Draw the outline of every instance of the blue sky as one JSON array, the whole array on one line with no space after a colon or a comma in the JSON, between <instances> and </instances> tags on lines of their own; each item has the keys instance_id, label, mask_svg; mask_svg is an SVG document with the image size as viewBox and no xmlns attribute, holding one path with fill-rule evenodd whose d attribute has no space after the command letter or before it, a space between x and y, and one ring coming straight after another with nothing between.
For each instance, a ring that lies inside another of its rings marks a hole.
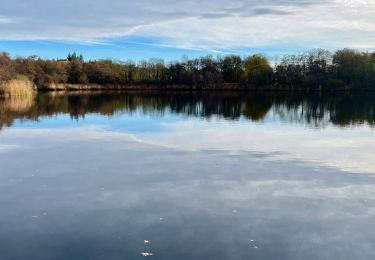
<instances>
[{"instance_id":1,"label":"blue sky","mask_svg":"<svg viewBox=\"0 0 375 260\"><path fill-rule=\"evenodd\" d=\"M272 57L286 53L294 53L316 48L325 48L332 50L347 47L365 50L375 50L375 1L371 0L236 0L229 1L221 0L210 1L140 0L136 1L122 0L54 0L1 0L0 17L0 49L15 55L27 56L36 54L44 58L63 58L69 52L75 51L84 54L85 59L106 58L125 60L137 60L153 58L163 58L167 60L181 59L183 55L194 57L210 54L215 56L235 53L241 55L261 53Z\"/></svg>"},{"instance_id":2,"label":"blue sky","mask_svg":"<svg viewBox=\"0 0 375 260\"><path fill-rule=\"evenodd\" d=\"M0 51L5 51L15 56L21 56L26 57L34 54L44 58L52 58L54 59L65 58L69 52L83 53L86 60L108 58L123 61L131 60L136 61L143 60L147 60L151 58L161 58L167 61L180 60L186 58L193 58L208 55L216 56L232 54L246 55L253 53L260 53L271 58L276 58L286 53L291 53L308 50L308 47L295 45L293 47L287 46L273 46L251 47L241 47L231 50L219 48L215 50L205 49L186 49L177 47L169 47L157 46L161 39L153 38L149 38L133 36L105 39L107 42L99 43L86 43L77 41L51 40L0 40Z\"/></svg>"}]
</instances>

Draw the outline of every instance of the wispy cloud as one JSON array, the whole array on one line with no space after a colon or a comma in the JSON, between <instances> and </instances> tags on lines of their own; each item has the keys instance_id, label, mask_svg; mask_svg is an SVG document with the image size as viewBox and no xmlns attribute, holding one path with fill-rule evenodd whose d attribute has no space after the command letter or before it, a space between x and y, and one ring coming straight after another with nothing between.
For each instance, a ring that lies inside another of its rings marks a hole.
<instances>
[{"instance_id":1,"label":"wispy cloud","mask_svg":"<svg viewBox=\"0 0 375 260\"><path fill-rule=\"evenodd\" d=\"M114 0L110 1L100 0L95 1L83 0L58 0L54 1L42 0L32 2L23 0L4 0L0 12L0 40L62 40L79 41L86 44L106 42L112 38L128 36L157 37L162 40L158 44L175 48L212 50L217 49L283 45L287 46L297 43L310 47L340 48L345 46L352 47L364 46L375 47L375 6L374 1L366 0L328 0L324 1L316 0L266 0L258 1L234 0L229 2L224 0L208 1L200 1L144 0L132 1Z\"/></svg>"},{"instance_id":2,"label":"wispy cloud","mask_svg":"<svg viewBox=\"0 0 375 260\"><path fill-rule=\"evenodd\" d=\"M19 21L19 19L6 17L4 16L0 16L0 25L12 24L20 22Z\"/></svg>"}]
</instances>

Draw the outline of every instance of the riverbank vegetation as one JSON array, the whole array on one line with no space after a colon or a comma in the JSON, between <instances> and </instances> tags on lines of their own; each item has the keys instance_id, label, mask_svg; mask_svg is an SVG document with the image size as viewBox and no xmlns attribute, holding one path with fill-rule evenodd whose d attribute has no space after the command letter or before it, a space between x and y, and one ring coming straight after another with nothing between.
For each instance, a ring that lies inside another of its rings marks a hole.
<instances>
[{"instance_id":1,"label":"riverbank vegetation","mask_svg":"<svg viewBox=\"0 0 375 260\"><path fill-rule=\"evenodd\" d=\"M272 66L264 56L254 55L243 57L233 55L214 58L210 56L167 63L162 60L156 59L135 63L130 61L124 62L109 60L93 60L85 61L82 55L70 54L63 60L47 60L34 56L26 58L18 57L12 58L6 53L0 53L0 84L12 87L15 79L24 78L24 84L32 83L40 90L117 89L127 88L140 89L150 89L154 88L169 89L259 89L286 90L322 90L347 89L375 89L375 53L363 52L347 49L340 50L333 53L319 49L298 55L286 55Z\"/></svg>"},{"instance_id":2,"label":"riverbank vegetation","mask_svg":"<svg viewBox=\"0 0 375 260\"><path fill-rule=\"evenodd\" d=\"M1 82L0 83L0 96L11 97L30 97L34 95L36 89L34 85L31 81L24 77L25 78L13 79Z\"/></svg>"}]
</instances>

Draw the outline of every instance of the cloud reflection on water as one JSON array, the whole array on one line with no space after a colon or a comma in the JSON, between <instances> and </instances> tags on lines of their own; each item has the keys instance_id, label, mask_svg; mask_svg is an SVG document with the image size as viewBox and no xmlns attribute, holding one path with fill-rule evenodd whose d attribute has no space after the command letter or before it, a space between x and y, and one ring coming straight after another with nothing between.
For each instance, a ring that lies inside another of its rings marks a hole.
<instances>
[{"instance_id":1,"label":"cloud reflection on water","mask_svg":"<svg viewBox=\"0 0 375 260\"><path fill-rule=\"evenodd\" d=\"M150 248L154 259L276 259L331 259L335 257L342 259L371 259L375 256L372 248L375 238L371 228L374 224L375 180L372 175L342 172L338 168L306 163L302 160L280 158L284 154L250 151L256 143L252 137L263 132L264 138L268 137L269 129L247 124L237 124L235 130L224 122L211 122L209 130L204 120L166 125L163 132L136 136L95 128L49 129L5 129L1 135L3 144L20 143L23 149L3 153L0 159L2 170L0 176L0 204L2 208L0 238L4 238L0 248L4 259L24 259L30 256L34 259L77 259L81 258L98 259L103 255L110 259L130 258L141 259L145 239L152 241ZM181 135L199 133L198 139L190 139L190 143L182 142ZM151 138L155 142L176 147L152 145L147 142ZM230 128L237 139L232 139L226 135ZM287 141L288 134L284 128L283 140ZM275 144L283 149L287 145ZM224 130L219 132L217 125Z\"/></svg>"},{"instance_id":2,"label":"cloud reflection on water","mask_svg":"<svg viewBox=\"0 0 375 260\"><path fill-rule=\"evenodd\" d=\"M346 128L307 129L302 126L292 126L284 124L275 125L271 122L262 124L247 122L230 122L219 119L213 119L209 121L190 119L180 119L166 122L157 120L152 123L154 130L150 129L146 132L147 126L143 121L139 121L141 128L128 132L122 129L111 129L102 125L83 126L70 129L56 129L51 132L45 129L17 129L13 134L22 135L47 135L59 133L64 138L73 139L90 138L121 140L130 140L146 144L183 150L193 150L202 151L209 150L226 151L229 155L248 151L256 153L262 153L271 154L274 159L283 160L299 160L324 166L335 167L341 170L353 172L375 173L375 168L372 162L375 161L375 140L372 128L365 126L359 126L354 129Z\"/></svg>"},{"instance_id":3,"label":"cloud reflection on water","mask_svg":"<svg viewBox=\"0 0 375 260\"><path fill-rule=\"evenodd\" d=\"M180 149L199 150L212 149L234 151L249 151L267 153L277 152L274 158L287 160L296 159L321 165L336 167L342 170L375 173L375 168L372 162L375 162L375 140L372 129L366 126L358 127L354 130L349 129L329 128L322 130L307 129L303 127L285 125L281 124L276 127L273 123L267 124L239 123L234 124L219 120L217 121L213 120L209 122L193 120L182 122L164 124L164 130L159 132L142 134L139 138L155 144L166 145Z\"/></svg>"}]
</instances>

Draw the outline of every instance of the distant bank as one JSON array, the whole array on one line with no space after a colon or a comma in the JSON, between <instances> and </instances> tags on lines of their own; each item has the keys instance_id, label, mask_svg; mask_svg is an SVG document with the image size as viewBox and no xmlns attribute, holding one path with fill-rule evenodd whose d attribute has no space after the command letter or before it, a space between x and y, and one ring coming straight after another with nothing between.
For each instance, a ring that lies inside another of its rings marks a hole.
<instances>
[{"instance_id":1,"label":"distant bank","mask_svg":"<svg viewBox=\"0 0 375 260\"><path fill-rule=\"evenodd\" d=\"M348 49L339 50L334 53L319 49L297 55L287 55L282 58L272 67L267 59L261 55L254 55L243 57L233 55L214 58L210 56L194 59L167 63L159 59L137 62L124 62L109 60L95 60L85 61L82 55L68 54L67 58L62 60L45 60L35 56L24 58L20 57L12 58L6 53L0 53L0 95L20 95L35 91L90 90L230 90L298 90L303 91L360 90L375 90L375 53L364 52Z\"/></svg>"}]
</instances>

